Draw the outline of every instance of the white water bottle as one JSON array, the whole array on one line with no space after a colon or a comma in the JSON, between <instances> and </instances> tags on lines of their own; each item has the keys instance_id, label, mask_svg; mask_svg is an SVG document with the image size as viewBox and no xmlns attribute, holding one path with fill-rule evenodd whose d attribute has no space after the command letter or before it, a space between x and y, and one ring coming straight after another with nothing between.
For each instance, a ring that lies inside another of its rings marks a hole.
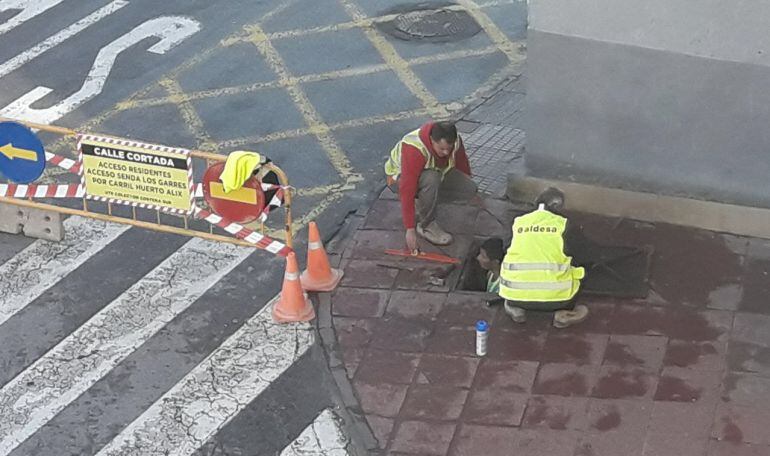
<instances>
[{"instance_id":1,"label":"white water bottle","mask_svg":"<svg viewBox=\"0 0 770 456\"><path fill-rule=\"evenodd\" d=\"M476 322L476 354L479 356L485 356L487 353L487 344L489 328L488 322L484 320L480 320Z\"/></svg>"}]
</instances>

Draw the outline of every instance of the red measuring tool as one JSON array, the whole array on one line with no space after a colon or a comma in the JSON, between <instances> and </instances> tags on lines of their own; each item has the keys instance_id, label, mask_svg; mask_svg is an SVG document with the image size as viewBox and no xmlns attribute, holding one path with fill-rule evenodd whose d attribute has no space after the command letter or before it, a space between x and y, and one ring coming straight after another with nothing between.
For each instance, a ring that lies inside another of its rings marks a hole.
<instances>
[{"instance_id":1,"label":"red measuring tool","mask_svg":"<svg viewBox=\"0 0 770 456\"><path fill-rule=\"evenodd\" d=\"M417 259L442 263L451 264L459 264L461 260L444 255L433 253L425 253L421 252L413 253L408 250L386 249L384 253L391 255L409 257Z\"/></svg>"}]
</instances>

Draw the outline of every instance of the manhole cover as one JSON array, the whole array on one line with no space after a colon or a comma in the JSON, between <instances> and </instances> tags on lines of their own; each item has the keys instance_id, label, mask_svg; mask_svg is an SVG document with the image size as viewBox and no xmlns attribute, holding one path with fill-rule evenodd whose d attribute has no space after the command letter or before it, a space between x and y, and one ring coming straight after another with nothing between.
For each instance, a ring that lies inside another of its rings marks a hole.
<instances>
[{"instance_id":1,"label":"manhole cover","mask_svg":"<svg viewBox=\"0 0 770 456\"><path fill-rule=\"evenodd\" d=\"M384 32L402 40L415 41L430 41L439 42L456 41L471 37L480 32L481 28L471 16L466 11L447 9L445 2L439 5L420 4L418 9L396 11L397 16L392 20L379 25Z\"/></svg>"}]
</instances>

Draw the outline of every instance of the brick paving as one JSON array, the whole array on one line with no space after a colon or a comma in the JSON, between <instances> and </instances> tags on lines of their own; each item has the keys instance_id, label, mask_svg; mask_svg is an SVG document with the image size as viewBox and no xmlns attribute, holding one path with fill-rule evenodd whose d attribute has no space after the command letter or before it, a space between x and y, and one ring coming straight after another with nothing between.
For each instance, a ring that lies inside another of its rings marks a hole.
<instances>
[{"instance_id":1,"label":"brick paving","mask_svg":"<svg viewBox=\"0 0 770 456\"><path fill-rule=\"evenodd\" d=\"M372 455L533 456L770 456L770 318L770 242L662 224L653 224L570 213L570 219L590 238L605 245L653 246L647 299L627 299L586 296L580 299L592 310L587 322L561 331L551 326L551 315L531 313L525 325L514 324L499 307L485 307L485 295L456 289L459 272L446 266L398 260L383 255L383 249L403 247L399 203L387 189L367 212L355 215L350 232L329 251L346 273L341 285L329 298L329 332L323 339L352 415L359 417L369 436ZM503 195L506 173L524 173L525 138L522 125L524 76L510 81L476 107L471 107L459 123L480 188L493 198ZM422 244L428 250L465 258L473 242L492 236L508 237L511 221L522 209L500 199L487 199L486 212L470 206L441 206L439 221L456 236L453 245L440 249ZM474 323L481 318L491 322L488 356L476 357ZM444 286L431 285L430 276L446 278Z\"/></svg>"},{"instance_id":2,"label":"brick paving","mask_svg":"<svg viewBox=\"0 0 770 456\"><path fill-rule=\"evenodd\" d=\"M359 228L334 255L346 274L340 287L331 296L331 318L336 337L330 347L338 353L355 400L349 406L375 436L373 455L459 455L676 456L770 455L770 325L769 306L761 290L770 288L770 278L757 265L766 265L767 247L759 241L662 224L657 225L581 214L570 215L588 236L608 245L650 245L655 248L650 269L651 292L647 299L582 297L592 312L585 324L562 330L552 328L549 314L533 314L525 325L513 324L499 307L486 308L483 294L455 289L460 271L448 271L447 266L397 260L382 253L383 248L402 246L400 219L390 216L398 205L386 191L361 220ZM520 209L502 200L489 200L490 213L466 206L456 221L463 249L490 234L506 236L507 226ZM473 324L481 317L491 322L488 357L476 357ZM442 286L429 285L428 276L444 273L448 283ZM460 246L433 250L461 256Z\"/></svg>"},{"instance_id":3,"label":"brick paving","mask_svg":"<svg viewBox=\"0 0 770 456\"><path fill-rule=\"evenodd\" d=\"M480 189L490 195L502 197L505 191L507 174L525 174L524 160L526 136L524 130L525 92L525 80L523 76L518 76L499 88L496 92L485 98L479 104L468 109L458 124L464 139L475 178Z\"/></svg>"}]
</instances>

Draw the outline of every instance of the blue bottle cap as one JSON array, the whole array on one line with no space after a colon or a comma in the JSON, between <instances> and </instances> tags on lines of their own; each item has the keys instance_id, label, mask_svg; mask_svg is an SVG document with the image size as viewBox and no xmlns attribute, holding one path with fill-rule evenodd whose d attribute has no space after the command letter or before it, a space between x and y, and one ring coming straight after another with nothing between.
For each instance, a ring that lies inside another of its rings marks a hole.
<instances>
[{"instance_id":1,"label":"blue bottle cap","mask_svg":"<svg viewBox=\"0 0 770 456\"><path fill-rule=\"evenodd\" d=\"M478 320L476 323L476 330L479 331L487 331L489 327L487 321L483 320Z\"/></svg>"}]
</instances>

